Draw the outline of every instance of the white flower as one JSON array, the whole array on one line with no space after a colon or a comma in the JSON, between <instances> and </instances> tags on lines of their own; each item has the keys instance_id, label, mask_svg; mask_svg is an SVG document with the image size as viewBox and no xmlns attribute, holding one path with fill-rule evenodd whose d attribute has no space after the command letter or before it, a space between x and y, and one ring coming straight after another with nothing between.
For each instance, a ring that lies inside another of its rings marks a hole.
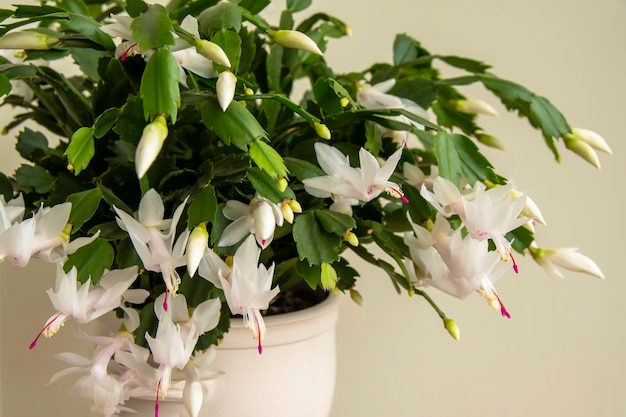
<instances>
[{"instance_id":1,"label":"white flower","mask_svg":"<svg viewBox=\"0 0 626 417\"><path fill-rule=\"evenodd\" d=\"M23 196L20 194L18 197L13 199L8 202L5 202L4 196L0 194L0 234L10 227L15 223L22 219L25 210Z\"/></svg>"},{"instance_id":2,"label":"white flower","mask_svg":"<svg viewBox=\"0 0 626 417\"><path fill-rule=\"evenodd\" d=\"M206 227L206 223L202 223L193 229L188 240L186 254L187 252L187 265L189 276L193 277L203 257L208 246L209 235Z\"/></svg>"},{"instance_id":3,"label":"white flower","mask_svg":"<svg viewBox=\"0 0 626 417\"><path fill-rule=\"evenodd\" d=\"M142 197L137 214L138 221L128 214L114 206L116 212L118 225L124 230L128 232L135 249L141 259L145 269L151 271L161 273L169 293L176 295L181 278L175 268L186 265L185 248L189 234L188 230L183 231L174 244L176 227L186 203L187 197L176 209L172 219L164 220L164 206L161 198L155 189L151 189Z\"/></svg>"},{"instance_id":4,"label":"white flower","mask_svg":"<svg viewBox=\"0 0 626 417\"><path fill-rule=\"evenodd\" d=\"M259 245L263 248L267 247L271 242L273 238L276 226L282 226L284 220L280 206L264 198L257 196L252 199L248 205L235 200L228 200L223 210L224 217L234 221L226 227L223 231L217 246L232 246L251 233L254 234Z\"/></svg>"},{"instance_id":5,"label":"white flower","mask_svg":"<svg viewBox=\"0 0 626 417\"><path fill-rule=\"evenodd\" d=\"M238 314L243 315L244 324L251 330L253 336L258 342L258 351L262 353L262 341L266 332L265 324L260 311L269 308L269 303L280 291L278 287L271 289L274 270L274 263L268 270L263 264L259 264L260 249L250 235L237 250L234 256L232 270L226 270L220 269L218 272L226 300L232 314Z\"/></svg>"},{"instance_id":6,"label":"white flower","mask_svg":"<svg viewBox=\"0 0 626 417\"><path fill-rule=\"evenodd\" d=\"M501 258L497 252L489 251L487 240L475 240L469 235L462 237L461 229L452 230L448 223L442 216L438 216L431 234L421 226L413 224L413 228L417 239L407 232L404 237L404 241L409 248L414 268L408 268L412 280L419 286L431 286L457 298L463 299L473 292L477 292L487 300L491 307L501 312L504 317L511 317L501 301L492 283L501 276L492 271Z\"/></svg>"},{"instance_id":7,"label":"white flower","mask_svg":"<svg viewBox=\"0 0 626 417\"><path fill-rule=\"evenodd\" d=\"M40 336L50 337L57 332L67 319L72 318L79 323L87 323L117 308L122 306L123 297L127 291L131 291L130 297L141 302L148 296L147 290L129 290L130 285L134 282L137 276L137 267L133 266L125 269L109 271L102 276L97 285L91 286L90 280L81 285L77 280L77 272L74 266L69 273L65 274L61 265L57 263L57 273L55 289L46 291L57 313L49 318L40 332L31 344L30 349L34 348Z\"/></svg>"},{"instance_id":8,"label":"white flower","mask_svg":"<svg viewBox=\"0 0 626 417\"><path fill-rule=\"evenodd\" d=\"M171 303L171 309L163 309L165 294L161 294L154 303L155 312L159 320L156 337L152 337L146 332L145 336L152 352L153 360L160 365L155 376L158 380L157 394L165 397L171 383L171 373L174 368L184 369L190 358L200 335L213 328L218 324L219 319L220 303L219 299L211 299L203 302L196 307L190 318L186 299L182 294L174 298Z\"/></svg>"},{"instance_id":9,"label":"white flower","mask_svg":"<svg viewBox=\"0 0 626 417\"><path fill-rule=\"evenodd\" d=\"M359 200L367 202L377 197L384 191L396 198L401 198L404 202L408 201L397 184L389 181L401 156L401 148L394 152L381 167L374 156L362 147L359 152L360 168L352 168L347 157L334 147L318 142L314 146L319 166L329 175L309 178L302 181L308 194L321 198L332 198L335 202L336 211L346 212L345 206L357 205Z\"/></svg>"},{"instance_id":10,"label":"white flower","mask_svg":"<svg viewBox=\"0 0 626 417\"><path fill-rule=\"evenodd\" d=\"M585 273L604 280L604 275L600 269L594 261L586 256L578 252L578 248L558 248L554 249L546 248L540 248L533 244L529 249L534 260L541 266L553 277L564 278L563 273L556 267L560 267L571 271Z\"/></svg>"}]
</instances>

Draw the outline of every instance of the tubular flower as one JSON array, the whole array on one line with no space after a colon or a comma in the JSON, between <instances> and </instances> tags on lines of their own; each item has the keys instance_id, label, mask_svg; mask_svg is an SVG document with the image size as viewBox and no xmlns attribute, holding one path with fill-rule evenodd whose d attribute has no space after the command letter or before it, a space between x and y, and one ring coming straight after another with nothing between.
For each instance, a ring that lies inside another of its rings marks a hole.
<instances>
[{"instance_id":1,"label":"tubular flower","mask_svg":"<svg viewBox=\"0 0 626 417\"><path fill-rule=\"evenodd\" d=\"M157 388L157 396L165 397L171 384L171 375L174 368L183 370L189 361L200 335L214 328L218 323L219 319L220 303L219 299L210 299L199 304L194 310L191 316L189 315L186 298L182 294L172 300L170 309L163 309L165 294L161 294L154 303L155 313L159 319L156 337L151 337L147 331L145 336L153 355L153 359L159 366L156 375L158 381Z\"/></svg>"},{"instance_id":2,"label":"tubular flower","mask_svg":"<svg viewBox=\"0 0 626 417\"><path fill-rule=\"evenodd\" d=\"M151 189L142 197L137 214L138 220L114 206L117 216L116 220L119 226L128 233L135 249L142 262L145 269L151 271L161 273L169 293L176 295L181 278L175 268L188 264L184 253L189 235L188 229L181 233L178 239L174 240L176 228L187 200L187 198L177 207L171 219L163 220L164 206L160 196L154 189Z\"/></svg>"},{"instance_id":3,"label":"tubular flower","mask_svg":"<svg viewBox=\"0 0 626 417\"><path fill-rule=\"evenodd\" d=\"M462 237L461 228L453 231L446 219L439 215L431 232L416 224L412 224L415 235L405 232L404 241L410 250L411 261L405 262L412 281L418 286L428 286L436 288L452 296L462 299L466 298L470 293L476 292L485 298L493 308L501 311L503 316L510 317L508 313L498 296L492 284L501 276L493 271L501 256L496 252L488 250L488 242L484 240L476 240L469 235Z\"/></svg>"},{"instance_id":4,"label":"tubular flower","mask_svg":"<svg viewBox=\"0 0 626 417\"><path fill-rule=\"evenodd\" d=\"M604 280L604 275L600 269L594 261L586 256L578 252L578 248L559 248L555 249L543 248L539 248L534 243L528 248L534 260L547 271L550 276L560 278L564 278L563 273L556 267L560 267L575 272L585 273Z\"/></svg>"},{"instance_id":5,"label":"tubular flower","mask_svg":"<svg viewBox=\"0 0 626 417\"><path fill-rule=\"evenodd\" d=\"M28 30L24 31L18 31L10 32L0 37L0 49L16 49L39 50L48 50L61 41L57 38L46 35L46 34Z\"/></svg>"},{"instance_id":6,"label":"tubular flower","mask_svg":"<svg viewBox=\"0 0 626 417\"><path fill-rule=\"evenodd\" d=\"M276 226L282 226L284 219L280 206L264 198L257 196L251 200L248 205L235 200L228 200L223 210L224 217L234 221L224 229L217 246L231 246L237 243L250 233L254 234L259 245L263 248L267 247L271 242L273 238Z\"/></svg>"},{"instance_id":7,"label":"tubular flower","mask_svg":"<svg viewBox=\"0 0 626 417\"><path fill-rule=\"evenodd\" d=\"M73 318L79 323L87 323L121 306L126 292L135 290L129 290L130 285L134 282L137 276L137 267L135 266L124 269L110 271L103 275L96 286L91 286L89 280L83 284L78 284L76 268L72 268L68 274L64 273L61 265L57 263L57 274L55 290L49 289L47 293L57 313L50 317L31 345L32 350L42 333L45 337L50 337L57 332L67 319ZM147 290L139 290L144 297L140 297L140 302L148 296ZM138 295L131 293L131 297Z\"/></svg>"},{"instance_id":8,"label":"tubular flower","mask_svg":"<svg viewBox=\"0 0 626 417\"><path fill-rule=\"evenodd\" d=\"M309 178L303 180L306 191L313 196L321 198L332 198L335 203L330 209L346 213L345 205L349 207L357 205L359 200L367 202L377 197L384 191L396 198L401 198L404 202L408 202L398 184L389 181L400 159L402 150L400 148L390 156L382 167L371 153L363 148L359 150L360 168L352 168L349 163L349 159L334 147L318 142L314 145L319 166L329 175Z\"/></svg>"},{"instance_id":9,"label":"tubular flower","mask_svg":"<svg viewBox=\"0 0 626 417\"><path fill-rule=\"evenodd\" d=\"M261 251L255 243L253 237L249 236L237 250L234 256L232 270L228 270L224 268L217 270L227 303L232 314L239 314L243 316L245 326L250 329L253 336L258 342L258 351L262 354L262 341L266 332L265 324L260 311L269 308L269 303L280 291L278 287L271 289L274 270L274 263L268 270L263 264L259 264L259 258Z\"/></svg>"}]
</instances>

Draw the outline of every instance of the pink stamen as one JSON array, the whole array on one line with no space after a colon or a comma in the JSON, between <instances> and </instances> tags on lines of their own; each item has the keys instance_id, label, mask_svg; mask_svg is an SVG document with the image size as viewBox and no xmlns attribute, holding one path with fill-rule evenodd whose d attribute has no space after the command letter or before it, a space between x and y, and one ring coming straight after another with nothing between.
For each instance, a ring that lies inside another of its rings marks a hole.
<instances>
[{"instance_id":1,"label":"pink stamen","mask_svg":"<svg viewBox=\"0 0 626 417\"><path fill-rule=\"evenodd\" d=\"M167 288L166 291L163 304L164 311L168 311L168 305L167 301L168 299L169 291Z\"/></svg>"},{"instance_id":2,"label":"pink stamen","mask_svg":"<svg viewBox=\"0 0 626 417\"><path fill-rule=\"evenodd\" d=\"M59 314L57 314L53 319L49 320L49 321L40 331L37 335L35 339L33 340L29 346L29 350L32 350L36 345L38 341L38 340L45 331L59 318Z\"/></svg>"},{"instance_id":3,"label":"pink stamen","mask_svg":"<svg viewBox=\"0 0 626 417\"><path fill-rule=\"evenodd\" d=\"M261 240L262 247L265 247L266 245L267 239L262 239L262 242Z\"/></svg>"},{"instance_id":4,"label":"pink stamen","mask_svg":"<svg viewBox=\"0 0 626 417\"><path fill-rule=\"evenodd\" d=\"M261 355L263 350L261 340L261 331L258 318L257 318L255 314L255 318L254 316L257 326L257 334L258 346L257 348L260 355Z\"/></svg>"},{"instance_id":5,"label":"pink stamen","mask_svg":"<svg viewBox=\"0 0 626 417\"><path fill-rule=\"evenodd\" d=\"M513 271L514 269L515 273L519 273L519 269L517 263L516 263L513 255L511 250L509 250L509 255L512 261Z\"/></svg>"},{"instance_id":6,"label":"pink stamen","mask_svg":"<svg viewBox=\"0 0 626 417\"><path fill-rule=\"evenodd\" d=\"M159 398L161 386L161 380L159 380L157 384L156 396L155 403L155 417L158 417L159 415Z\"/></svg>"},{"instance_id":7,"label":"pink stamen","mask_svg":"<svg viewBox=\"0 0 626 417\"><path fill-rule=\"evenodd\" d=\"M498 301L500 305L501 315L510 319L511 317L501 300L495 291L493 292Z\"/></svg>"},{"instance_id":8,"label":"pink stamen","mask_svg":"<svg viewBox=\"0 0 626 417\"><path fill-rule=\"evenodd\" d=\"M128 57L128 55L133 48L138 44L135 43L130 46L130 47L126 49L122 55L120 56L120 60L123 61Z\"/></svg>"}]
</instances>

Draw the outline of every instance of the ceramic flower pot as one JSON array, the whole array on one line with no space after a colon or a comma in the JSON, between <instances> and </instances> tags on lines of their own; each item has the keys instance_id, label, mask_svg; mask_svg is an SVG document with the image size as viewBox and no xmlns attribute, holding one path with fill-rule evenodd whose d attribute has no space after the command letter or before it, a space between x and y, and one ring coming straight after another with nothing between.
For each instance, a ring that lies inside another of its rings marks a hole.
<instances>
[{"instance_id":1,"label":"ceramic flower pot","mask_svg":"<svg viewBox=\"0 0 626 417\"><path fill-rule=\"evenodd\" d=\"M335 387L336 363L335 330L340 298L332 295L319 304L306 309L290 313L266 317L267 335L263 342L263 353L259 355L257 342L239 318L232 320L230 330L219 347L217 357L210 368L224 372L220 377L204 382L205 399L199 417L239 417L244 416L267 417L329 417ZM167 398L159 402L159 417L187 416L179 391L168 394ZM143 400L131 399L125 405L139 412L127 416L154 416L154 397Z\"/></svg>"}]
</instances>

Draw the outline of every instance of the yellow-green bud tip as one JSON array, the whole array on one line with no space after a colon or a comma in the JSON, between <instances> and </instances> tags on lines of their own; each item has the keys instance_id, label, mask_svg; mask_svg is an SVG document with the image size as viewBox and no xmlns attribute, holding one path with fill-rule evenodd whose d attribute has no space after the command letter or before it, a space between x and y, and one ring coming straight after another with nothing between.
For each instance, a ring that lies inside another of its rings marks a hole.
<instances>
[{"instance_id":1,"label":"yellow-green bud tip","mask_svg":"<svg viewBox=\"0 0 626 417\"><path fill-rule=\"evenodd\" d=\"M314 123L314 128L318 136L323 139L328 140L331 138L331 133L327 126L324 124L318 123Z\"/></svg>"},{"instance_id":2,"label":"yellow-green bud tip","mask_svg":"<svg viewBox=\"0 0 626 417\"><path fill-rule=\"evenodd\" d=\"M348 231L345 236L344 239L347 243L348 242L351 246L356 247L359 245L359 241L358 238L353 232L349 231Z\"/></svg>"},{"instance_id":3,"label":"yellow-green bud tip","mask_svg":"<svg viewBox=\"0 0 626 417\"><path fill-rule=\"evenodd\" d=\"M276 185L277 189L281 192L284 192L288 186L288 181L283 177L281 177L276 180Z\"/></svg>"},{"instance_id":4,"label":"yellow-green bud tip","mask_svg":"<svg viewBox=\"0 0 626 417\"><path fill-rule=\"evenodd\" d=\"M350 104L350 100L346 97L341 97L340 102L341 107L345 108L346 107Z\"/></svg>"},{"instance_id":5,"label":"yellow-green bud tip","mask_svg":"<svg viewBox=\"0 0 626 417\"><path fill-rule=\"evenodd\" d=\"M458 326L454 320L448 318L444 318L443 321L444 322L444 326L448 332L455 340L459 340L460 338L460 330Z\"/></svg>"},{"instance_id":6,"label":"yellow-green bud tip","mask_svg":"<svg viewBox=\"0 0 626 417\"><path fill-rule=\"evenodd\" d=\"M357 305L362 306L363 302L363 298L361 294L356 289L352 288L351 287L349 291L352 301L356 303Z\"/></svg>"},{"instance_id":7,"label":"yellow-green bud tip","mask_svg":"<svg viewBox=\"0 0 626 417\"><path fill-rule=\"evenodd\" d=\"M244 90L244 94L250 96L254 95L254 91L250 88L249 87L245 87Z\"/></svg>"}]
</instances>

